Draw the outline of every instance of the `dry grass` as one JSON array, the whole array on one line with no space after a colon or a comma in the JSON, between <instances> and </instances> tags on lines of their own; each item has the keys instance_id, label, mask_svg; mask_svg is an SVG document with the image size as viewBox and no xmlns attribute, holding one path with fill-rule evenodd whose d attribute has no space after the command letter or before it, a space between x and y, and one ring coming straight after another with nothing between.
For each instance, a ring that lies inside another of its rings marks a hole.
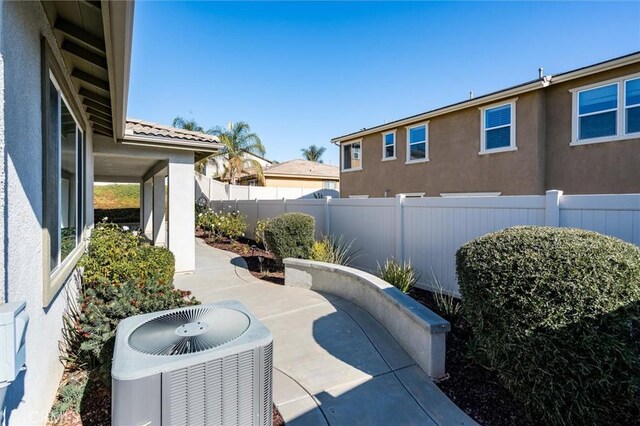
<instances>
[{"instance_id":1,"label":"dry grass","mask_svg":"<svg viewBox=\"0 0 640 426\"><path fill-rule=\"evenodd\" d=\"M94 186L94 209L109 209L132 208L138 208L140 201L140 189L139 184L111 184L113 185Z\"/></svg>"}]
</instances>

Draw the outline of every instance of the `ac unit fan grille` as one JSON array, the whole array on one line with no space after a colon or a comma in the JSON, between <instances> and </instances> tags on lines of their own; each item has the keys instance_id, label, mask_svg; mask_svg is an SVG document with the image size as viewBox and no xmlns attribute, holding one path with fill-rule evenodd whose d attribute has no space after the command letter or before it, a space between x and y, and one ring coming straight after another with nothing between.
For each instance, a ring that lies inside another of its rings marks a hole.
<instances>
[{"instance_id":1,"label":"ac unit fan grille","mask_svg":"<svg viewBox=\"0 0 640 426\"><path fill-rule=\"evenodd\" d=\"M161 355L165 356L191 354L212 349L233 341L246 332L250 324L249 317L240 311L227 308L201 307L194 307L169 313L157 317L142 324L132 332L128 340L129 345L137 351L151 355Z\"/></svg>"}]
</instances>

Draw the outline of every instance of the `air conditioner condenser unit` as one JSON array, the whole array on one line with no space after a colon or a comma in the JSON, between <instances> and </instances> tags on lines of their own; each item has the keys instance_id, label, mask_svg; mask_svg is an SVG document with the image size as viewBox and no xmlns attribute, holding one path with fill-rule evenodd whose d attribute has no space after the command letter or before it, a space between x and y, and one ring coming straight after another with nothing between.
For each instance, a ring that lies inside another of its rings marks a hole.
<instances>
[{"instance_id":1,"label":"air conditioner condenser unit","mask_svg":"<svg viewBox=\"0 0 640 426\"><path fill-rule=\"evenodd\" d=\"M121 321L117 329L112 371L112 424L120 426L133 425L272 425L272 371L273 335L238 301L225 301L135 316Z\"/></svg>"}]
</instances>

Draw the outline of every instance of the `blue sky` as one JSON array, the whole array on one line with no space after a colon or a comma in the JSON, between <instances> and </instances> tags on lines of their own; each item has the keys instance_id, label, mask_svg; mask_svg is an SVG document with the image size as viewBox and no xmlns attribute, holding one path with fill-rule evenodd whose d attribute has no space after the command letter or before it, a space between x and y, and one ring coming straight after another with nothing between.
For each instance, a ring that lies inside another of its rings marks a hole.
<instances>
[{"instance_id":1,"label":"blue sky","mask_svg":"<svg viewBox=\"0 0 640 426\"><path fill-rule=\"evenodd\" d=\"M640 1L626 2L317 2L140 2L136 4L128 116L170 125L176 115L194 119L205 128L241 120L248 122L263 141L270 159L282 161L301 157L300 149L312 144L326 146L325 162L338 163L338 149L328 142L333 137L466 99L470 90L479 95L536 78L538 67L543 66L546 74L554 74L640 50Z\"/></svg>"}]
</instances>

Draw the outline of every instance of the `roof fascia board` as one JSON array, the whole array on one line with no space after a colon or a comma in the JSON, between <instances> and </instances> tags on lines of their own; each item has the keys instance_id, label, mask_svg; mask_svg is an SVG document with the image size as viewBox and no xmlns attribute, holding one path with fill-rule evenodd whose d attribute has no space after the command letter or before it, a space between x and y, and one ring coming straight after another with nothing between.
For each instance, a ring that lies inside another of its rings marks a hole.
<instances>
[{"instance_id":1,"label":"roof fascia board","mask_svg":"<svg viewBox=\"0 0 640 426\"><path fill-rule=\"evenodd\" d=\"M131 145L152 146L160 148L178 149L196 151L217 152L223 146L219 143L201 142L197 142L181 139L144 136L133 135L127 134L123 139L119 139L118 142L127 145Z\"/></svg>"},{"instance_id":2,"label":"roof fascia board","mask_svg":"<svg viewBox=\"0 0 640 426\"><path fill-rule=\"evenodd\" d=\"M134 1L124 1L112 2L102 1L101 6L107 59L109 64L108 71L110 86L110 96L112 108L114 136L115 141L125 135L126 115L129 87L133 28L134 6Z\"/></svg>"}]
</instances>

